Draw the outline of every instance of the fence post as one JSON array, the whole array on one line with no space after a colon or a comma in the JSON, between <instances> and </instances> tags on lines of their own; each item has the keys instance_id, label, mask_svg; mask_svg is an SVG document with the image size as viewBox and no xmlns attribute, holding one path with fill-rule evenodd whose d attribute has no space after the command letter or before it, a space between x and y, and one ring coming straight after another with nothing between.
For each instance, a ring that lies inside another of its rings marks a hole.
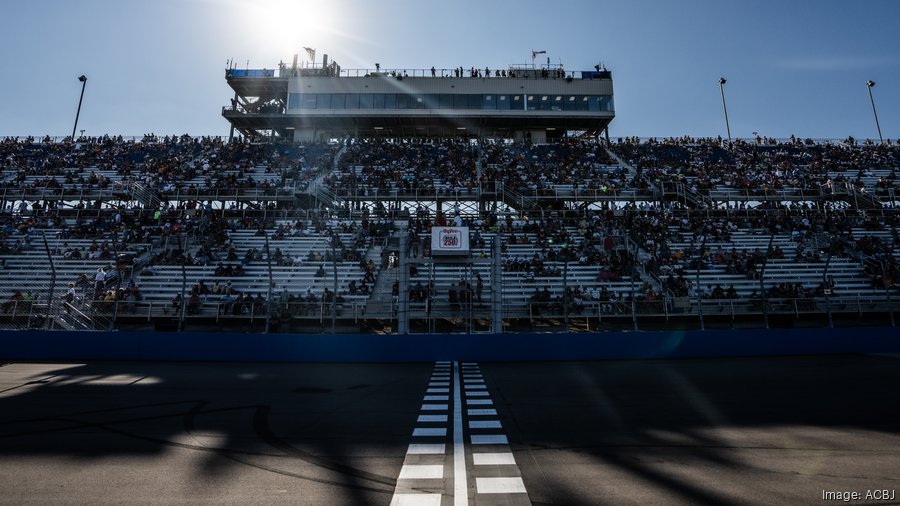
<instances>
[{"instance_id":1,"label":"fence post","mask_svg":"<svg viewBox=\"0 0 900 506\"><path fill-rule=\"evenodd\" d=\"M331 327L331 334L336 334L336 311L337 307L338 285L337 262L337 253L333 242L332 244L332 254L333 276L332 310Z\"/></svg>"},{"instance_id":2,"label":"fence post","mask_svg":"<svg viewBox=\"0 0 900 506\"><path fill-rule=\"evenodd\" d=\"M51 276L50 285L48 293L48 299L46 307L46 324L45 328L50 329L52 325L52 319L51 317L54 292L56 281L56 271L51 252L46 238L46 234L42 231L42 238L44 243L45 249L50 265L51 273L50 271Z\"/></svg>"},{"instance_id":3,"label":"fence post","mask_svg":"<svg viewBox=\"0 0 900 506\"><path fill-rule=\"evenodd\" d=\"M183 260L181 265L182 277L182 289L181 294L180 307L175 310L180 311L180 315L178 315L178 332L182 332L185 317L186 309L186 286L187 280L186 269Z\"/></svg>"},{"instance_id":4,"label":"fence post","mask_svg":"<svg viewBox=\"0 0 900 506\"><path fill-rule=\"evenodd\" d=\"M112 236L114 258L117 275L117 281L115 291L113 314L108 326L109 330L113 329L117 320L119 303L118 295L122 284L122 279L124 275L124 268L119 269L119 256L118 245L116 237L116 232L114 232Z\"/></svg>"},{"instance_id":5,"label":"fence post","mask_svg":"<svg viewBox=\"0 0 900 506\"><path fill-rule=\"evenodd\" d=\"M635 331L639 330L638 325L638 323L636 311L636 301L634 297L632 297L632 302L631 306L632 312L633 327Z\"/></svg>"},{"instance_id":6,"label":"fence post","mask_svg":"<svg viewBox=\"0 0 900 506\"><path fill-rule=\"evenodd\" d=\"M407 334L409 330L408 300L409 292L408 288L409 282L409 268L407 256L408 241L408 234L400 234L399 238L398 279L398 334Z\"/></svg>"},{"instance_id":7,"label":"fence post","mask_svg":"<svg viewBox=\"0 0 900 506\"><path fill-rule=\"evenodd\" d=\"M268 277L268 286L266 304L267 309L266 313L265 322L264 333L268 335L270 328L270 322L272 310L272 295L273 283L272 262L269 243L268 233L265 233L265 243Z\"/></svg>"}]
</instances>

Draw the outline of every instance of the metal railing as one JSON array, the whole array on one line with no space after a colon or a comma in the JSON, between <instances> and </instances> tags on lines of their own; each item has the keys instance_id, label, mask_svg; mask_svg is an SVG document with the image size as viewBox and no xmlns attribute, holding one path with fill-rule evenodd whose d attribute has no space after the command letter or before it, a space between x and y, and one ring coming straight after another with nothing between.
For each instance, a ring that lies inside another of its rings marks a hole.
<instances>
[{"instance_id":1,"label":"metal railing","mask_svg":"<svg viewBox=\"0 0 900 506\"><path fill-rule=\"evenodd\" d=\"M564 70L561 66L554 64L525 65L503 68L470 67L462 68L429 68L425 69L409 68L373 68L349 69L335 68L330 66L323 69L320 65L311 65L294 69L288 66L279 67L277 75L279 78L298 77L349 77L358 78L367 77L376 78L380 77L401 78L439 78L484 79L519 79L523 80L546 79L582 79L582 72L587 72L596 78L609 78L609 71ZM269 78L273 77L259 72L251 76L237 76L252 78ZM546 76L543 75L543 70L547 72Z\"/></svg>"},{"instance_id":2,"label":"metal railing","mask_svg":"<svg viewBox=\"0 0 900 506\"><path fill-rule=\"evenodd\" d=\"M209 301L184 305L181 301L135 300L114 301L98 300L42 302L15 300L0 301L0 329L102 330L113 329L138 321L151 323L181 322L184 329L195 321L215 322L224 326L230 322L241 321L262 326L267 322L293 325L330 327L332 318L355 324L363 320L391 320L397 317L396 303L372 304L360 299L338 299L332 314L332 300L281 301L276 293L271 301ZM883 295L780 298L697 299L693 297L661 297L655 300L633 299L626 297L609 300L586 300L579 298L558 296L549 302L504 296L501 315L505 322L524 321L532 322L559 320L558 325L569 319L571 329L575 329L580 321L616 321L627 326L636 321L639 328L654 328L653 322L690 319L698 322L702 317L707 323L716 320L756 322L761 328L765 317L787 316L796 321L813 318L823 325L827 315L848 315L883 314L886 320L900 309L897 299L890 291ZM426 302L410 302L408 309L410 319L438 319L468 321L467 328L476 329L478 320L490 321L493 309L487 296L482 302L460 300L454 305L433 299Z\"/></svg>"}]
</instances>

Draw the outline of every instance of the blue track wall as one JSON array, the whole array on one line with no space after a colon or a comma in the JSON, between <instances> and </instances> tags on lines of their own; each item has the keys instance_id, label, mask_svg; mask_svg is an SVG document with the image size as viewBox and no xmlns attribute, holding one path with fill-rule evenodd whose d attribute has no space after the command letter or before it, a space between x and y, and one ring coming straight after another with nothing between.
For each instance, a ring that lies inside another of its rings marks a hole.
<instances>
[{"instance_id":1,"label":"blue track wall","mask_svg":"<svg viewBox=\"0 0 900 506\"><path fill-rule=\"evenodd\" d=\"M718 331L624 332L607 333L468 335L461 334L405 335L340 334L333 335L131 332L57 332L29 331L0 333L0 361L52 360L56 361L91 360L250 361L425 361L448 360L498 361L581 360L604 359L856 353L900 353L900 328L793 329Z\"/></svg>"}]
</instances>

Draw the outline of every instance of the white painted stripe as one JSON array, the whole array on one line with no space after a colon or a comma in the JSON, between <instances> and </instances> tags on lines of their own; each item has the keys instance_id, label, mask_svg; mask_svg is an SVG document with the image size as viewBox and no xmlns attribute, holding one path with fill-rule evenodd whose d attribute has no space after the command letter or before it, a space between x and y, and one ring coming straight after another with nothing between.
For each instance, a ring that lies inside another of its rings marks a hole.
<instances>
[{"instance_id":1,"label":"white painted stripe","mask_svg":"<svg viewBox=\"0 0 900 506\"><path fill-rule=\"evenodd\" d=\"M390 506L441 506L442 494L426 493L418 493L416 494L395 494L392 499Z\"/></svg>"},{"instance_id":2,"label":"white painted stripe","mask_svg":"<svg viewBox=\"0 0 900 506\"><path fill-rule=\"evenodd\" d=\"M428 396L428 395L423 398L424 401L448 401L450 396L446 395L432 395Z\"/></svg>"},{"instance_id":3,"label":"white painted stripe","mask_svg":"<svg viewBox=\"0 0 900 506\"><path fill-rule=\"evenodd\" d=\"M469 397L486 397L490 394L486 391L466 391L466 396Z\"/></svg>"},{"instance_id":4,"label":"white painted stripe","mask_svg":"<svg viewBox=\"0 0 900 506\"><path fill-rule=\"evenodd\" d=\"M403 465L400 472L399 479L439 479L443 478L443 465Z\"/></svg>"},{"instance_id":5,"label":"white painted stripe","mask_svg":"<svg viewBox=\"0 0 900 506\"><path fill-rule=\"evenodd\" d=\"M484 380L482 379L465 379L462 381L466 384L479 384L484 383Z\"/></svg>"},{"instance_id":6,"label":"white painted stripe","mask_svg":"<svg viewBox=\"0 0 900 506\"><path fill-rule=\"evenodd\" d=\"M482 384L469 384L465 385L465 390L484 390L487 388L486 385Z\"/></svg>"},{"instance_id":7,"label":"white painted stripe","mask_svg":"<svg viewBox=\"0 0 900 506\"><path fill-rule=\"evenodd\" d=\"M491 405L493 404L491 399L467 399L466 402L467 405Z\"/></svg>"},{"instance_id":8,"label":"white painted stripe","mask_svg":"<svg viewBox=\"0 0 900 506\"><path fill-rule=\"evenodd\" d=\"M477 366L478 363L476 362L461 362L460 365L464 367L467 366Z\"/></svg>"},{"instance_id":9,"label":"white painted stripe","mask_svg":"<svg viewBox=\"0 0 900 506\"><path fill-rule=\"evenodd\" d=\"M422 411L444 411L448 410L448 404L423 404L421 408Z\"/></svg>"},{"instance_id":10,"label":"white painted stripe","mask_svg":"<svg viewBox=\"0 0 900 506\"><path fill-rule=\"evenodd\" d=\"M498 412L494 409L468 409L468 416L496 416Z\"/></svg>"},{"instance_id":11,"label":"white painted stripe","mask_svg":"<svg viewBox=\"0 0 900 506\"><path fill-rule=\"evenodd\" d=\"M464 379L483 379L483 376L479 374L475 375L476 374L473 374L469 375L463 375Z\"/></svg>"},{"instance_id":12,"label":"white painted stripe","mask_svg":"<svg viewBox=\"0 0 900 506\"><path fill-rule=\"evenodd\" d=\"M447 428L420 428L418 427L414 429L412 436L417 437L445 437L447 432Z\"/></svg>"},{"instance_id":13,"label":"white painted stripe","mask_svg":"<svg viewBox=\"0 0 900 506\"><path fill-rule=\"evenodd\" d=\"M448 360L444 360L440 361L437 361L434 363L442 365L448 365L446 366L452 365L452 362Z\"/></svg>"},{"instance_id":14,"label":"white painted stripe","mask_svg":"<svg viewBox=\"0 0 900 506\"><path fill-rule=\"evenodd\" d=\"M499 453L473 453L473 461L474 465L516 465L514 455L510 452L503 452Z\"/></svg>"},{"instance_id":15,"label":"white painted stripe","mask_svg":"<svg viewBox=\"0 0 900 506\"><path fill-rule=\"evenodd\" d=\"M492 420L474 421L474 420L469 422L470 429L486 429L501 428L501 422L497 420Z\"/></svg>"},{"instance_id":16,"label":"white painted stripe","mask_svg":"<svg viewBox=\"0 0 900 506\"><path fill-rule=\"evenodd\" d=\"M428 386L431 387L449 387L450 384L449 381L431 381Z\"/></svg>"},{"instance_id":17,"label":"white painted stripe","mask_svg":"<svg viewBox=\"0 0 900 506\"><path fill-rule=\"evenodd\" d=\"M458 364L454 363L454 423L453 427L454 449L454 506L468 506L468 490L466 469L465 448L463 433L462 404Z\"/></svg>"},{"instance_id":18,"label":"white painted stripe","mask_svg":"<svg viewBox=\"0 0 900 506\"><path fill-rule=\"evenodd\" d=\"M417 422L421 422L425 423L430 422L444 422L444 423L448 421L448 415L419 415Z\"/></svg>"},{"instance_id":19,"label":"white painted stripe","mask_svg":"<svg viewBox=\"0 0 900 506\"><path fill-rule=\"evenodd\" d=\"M425 393L449 393L449 388L428 388Z\"/></svg>"},{"instance_id":20,"label":"white painted stripe","mask_svg":"<svg viewBox=\"0 0 900 506\"><path fill-rule=\"evenodd\" d=\"M494 435L471 435L471 441L473 445L492 444L508 444L508 440L506 435L498 434Z\"/></svg>"},{"instance_id":21,"label":"white painted stripe","mask_svg":"<svg viewBox=\"0 0 900 506\"><path fill-rule=\"evenodd\" d=\"M420 455L445 454L446 451L445 444L410 444L408 449L407 454Z\"/></svg>"},{"instance_id":22,"label":"white painted stripe","mask_svg":"<svg viewBox=\"0 0 900 506\"><path fill-rule=\"evenodd\" d=\"M499 494L526 493L525 485L519 476L514 478L476 478L476 489L478 494Z\"/></svg>"}]
</instances>

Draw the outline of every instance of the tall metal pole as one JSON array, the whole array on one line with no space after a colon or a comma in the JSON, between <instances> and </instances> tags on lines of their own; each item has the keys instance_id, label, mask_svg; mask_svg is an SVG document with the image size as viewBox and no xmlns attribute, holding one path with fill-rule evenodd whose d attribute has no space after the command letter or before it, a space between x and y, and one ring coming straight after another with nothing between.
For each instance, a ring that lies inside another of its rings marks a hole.
<instances>
[{"instance_id":1,"label":"tall metal pole","mask_svg":"<svg viewBox=\"0 0 900 506\"><path fill-rule=\"evenodd\" d=\"M872 89L876 83L870 79L866 84L872 107L877 130L879 137L880 143L883 144L884 142L881 131L876 109L873 98Z\"/></svg>"},{"instance_id":2,"label":"tall metal pole","mask_svg":"<svg viewBox=\"0 0 900 506\"><path fill-rule=\"evenodd\" d=\"M722 100L727 133L729 143L731 143L730 125L728 117L726 104L724 92L724 84L728 81L722 76L719 81Z\"/></svg>"},{"instance_id":3,"label":"tall metal pole","mask_svg":"<svg viewBox=\"0 0 900 506\"><path fill-rule=\"evenodd\" d=\"M76 132L82 104L87 78L85 75L81 75L78 79L82 84L82 88L75 120L72 132L71 138L74 143L75 140L75 132Z\"/></svg>"}]
</instances>

